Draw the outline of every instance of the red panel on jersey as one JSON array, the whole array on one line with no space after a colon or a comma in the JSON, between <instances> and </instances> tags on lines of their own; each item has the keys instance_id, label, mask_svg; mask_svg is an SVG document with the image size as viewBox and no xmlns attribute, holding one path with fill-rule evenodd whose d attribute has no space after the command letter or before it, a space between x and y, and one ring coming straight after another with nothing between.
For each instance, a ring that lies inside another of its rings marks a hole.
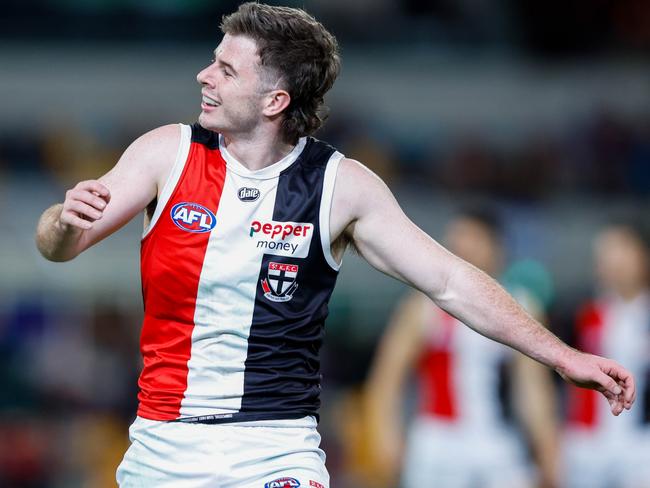
<instances>
[{"instance_id":1,"label":"red panel on jersey","mask_svg":"<svg viewBox=\"0 0 650 488\"><path fill-rule=\"evenodd\" d=\"M588 304L579 312L576 325L577 341L578 348L586 352L593 354L601 354L602 342L602 331L604 322L602 308L594 304ZM597 403L599 393L594 390L591 390L570 386L568 400L569 400L568 413L569 422L583 427L592 427L596 425L597 421Z\"/></svg>"},{"instance_id":2,"label":"red panel on jersey","mask_svg":"<svg viewBox=\"0 0 650 488\"><path fill-rule=\"evenodd\" d=\"M422 357L419 364L421 399L420 404L421 413L449 419L453 419L458 415L453 381L453 356L451 346L451 337L455 326L453 317L443 312L440 316L441 320L439 326L443 328L442 340L433 345L429 345Z\"/></svg>"},{"instance_id":3,"label":"red panel on jersey","mask_svg":"<svg viewBox=\"0 0 650 488\"><path fill-rule=\"evenodd\" d=\"M140 390L138 416L154 420L171 420L179 417L180 405L187 387L188 363L191 351L197 292L207 246L211 232L218 232L219 224L215 219L223 188L226 171L225 163L218 149L212 150L200 144L192 142L185 167L177 185L158 220L147 236L143 239L141 247L141 264L142 288L145 314L141 338L141 350L144 363L139 382Z\"/></svg>"}]
</instances>

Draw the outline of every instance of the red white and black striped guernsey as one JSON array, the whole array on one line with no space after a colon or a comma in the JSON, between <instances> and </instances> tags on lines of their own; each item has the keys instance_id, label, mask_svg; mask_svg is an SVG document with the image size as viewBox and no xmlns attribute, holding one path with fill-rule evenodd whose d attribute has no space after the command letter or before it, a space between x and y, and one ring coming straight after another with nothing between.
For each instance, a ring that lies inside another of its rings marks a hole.
<instances>
[{"instance_id":1,"label":"red white and black striped guernsey","mask_svg":"<svg viewBox=\"0 0 650 488\"><path fill-rule=\"evenodd\" d=\"M511 359L511 350L506 347L475 332L431 302L428 302L423 312L423 318L426 334L426 341L417 365L419 393L419 416L426 418L432 418L441 423L452 424L475 434L502 428L510 419L510 407L508 403L509 387L505 366Z\"/></svg>"},{"instance_id":2,"label":"red white and black striped guernsey","mask_svg":"<svg viewBox=\"0 0 650 488\"><path fill-rule=\"evenodd\" d=\"M310 137L300 139L293 151L282 160L260 170L251 172L227 153L219 135L196 124L192 126L181 125L181 142L172 172L162 192L141 244L141 271L145 315L141 339L144 366L139 381L139 416L154 420L176 420L208 423L300 418L309 415L318 416L320 385L319 353L330 297L340 268L330 253L329 215L336 172L342 155L329 145Z\"/></svg>"},{"instance_id":3,"label":"red white and black striped guernsey","mask_svg":"<svg viewBox=\"0 0 650 488\"><path fill-rule=\"evenodd\" d=\"M623 416L613 417L609 412L609 405L596 390L584 389L573 386L569 386L568 403L568 424L570 428L615 435L633 432L642 426L647 429L650 422L650 293L645 292L630 300L626 300L614 295L605 295L583 305L578 314L575 328L576 344L578 348L586 352L610 358L624 365L632 374L635 379L637 395L637 405Z\"/></svg>"}]
</instances>

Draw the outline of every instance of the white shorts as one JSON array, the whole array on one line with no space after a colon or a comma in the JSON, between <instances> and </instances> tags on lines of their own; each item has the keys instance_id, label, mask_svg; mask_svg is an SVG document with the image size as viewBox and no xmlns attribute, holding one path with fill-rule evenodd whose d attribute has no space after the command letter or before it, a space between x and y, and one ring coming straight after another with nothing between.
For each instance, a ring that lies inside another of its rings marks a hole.
<instances>
[{"instance_id":1,"label":"white shorts","mask_svg":"<svg viewBox=\"0 0 650 488\"><path fill-rule=\"evenodd\" d=\"M416 419L411 426L407 442L402 480L404 488L469 488L479 486L483 488L526 488L533 485L534 471L529 463L522 443L512 430L505 428L489 432L468 431L452 424L422 417Z\"/></svg>"},{"instance_id":2,"label":"white shorts","mask_svg":"<svg viewBox=\"0 0 650 488\"><path fill-rule=\"evenodd\" d=\"M645 433L641 432L618 438L585 431L568 430L565 434L563 447L566 488L609 488L613 486L624 488L650 488L650 432Z\"/></svg>"},{"instance_id":3,"label":"white shorts","mask_svg":"<svg viewBox=\"0 0 650 488\"><path fill-rule=\"evenodd\" d=\"M329 488L329 476L325 466L325 453L319 448L320 438L313 416L297 420L262 421L227 424L201 424L153 421L138 417L129 429L131 444L117 470L117 483L122 488L297 488Z\"/></svg>"}]
</instances>

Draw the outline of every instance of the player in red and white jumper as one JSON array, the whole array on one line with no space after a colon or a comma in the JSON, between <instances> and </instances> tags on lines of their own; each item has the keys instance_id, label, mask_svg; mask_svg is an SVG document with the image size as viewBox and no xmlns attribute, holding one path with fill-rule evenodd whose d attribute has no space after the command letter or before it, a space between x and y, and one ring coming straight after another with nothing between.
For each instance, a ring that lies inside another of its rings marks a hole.
<instances>
[{"instance_id":1,"label":"player in red and white jumper","mask_svg":"<svg viewBox=\"0 0 650 488\"><path fill-rule=\"evenodd\" d=\"M197 75L202 97L198 124L191 126L168 125L152 130L132 143L111 171L97 180L83 181L67 192L65 201L46 210L38 223L36 239L39 250L49 260L66 261L105 238L143 211L147 214L141 250L145 315L141 345L145 365L141 374L138 416L131 429L132 443L117 473L120 486L259 488L330 486L316 429L320 386L319 352L329 299L345 249L352 245L374 267L413 286L480 333L511 346L556 370L569 381L600 390L609 400L615 416L633 405L634 378L615 362L571 349L529 316L488 276L451 254L408 220L384 183L359 162L344 157L329 146L309 136L320 126L323 98L340 72L336 40L322 25L302 10L249 2L222 21L223 38L214 53L214 60Z\"/></svg>"},{"instance_id":2,"label":"player in red and white jumper","mask_svg":"<svg viewBox=\"0 0 650 488\"><path fill-rule=\"evenodd\" d=\"M608 415L607 404L591 391L571 387L568 397L568 424L565 430L564 449L567 478L566 486L570 488L650 488L650 397L648 393L650 374L650 255L647 244L638 229L633 224L621 222L609 225L600 232L595 242L594 258L597 275L598 292L594 300L583 305L578 315L575 328L576 345L583 351L610 356L625 365L637 379L637 386L642 401L638 408L616 421Z\"/></svg>"}]
</instances>

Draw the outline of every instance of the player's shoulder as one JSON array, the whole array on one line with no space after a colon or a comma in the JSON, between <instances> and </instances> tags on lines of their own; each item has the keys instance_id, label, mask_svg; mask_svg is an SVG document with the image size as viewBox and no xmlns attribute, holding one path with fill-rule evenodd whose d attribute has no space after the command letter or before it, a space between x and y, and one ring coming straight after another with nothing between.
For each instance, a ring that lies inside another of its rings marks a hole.
<instances>
[{"instance_id":1,"label":"player's shoulder","mask_svg":"<svg viewBox=\"0 0 650 488\"><path fill-rule=\"evenodd\" d=\"M350 158L345 157L340 160L337 176L335 191L339 192L340 196L348 200L356 201L360 204L367 205L373 205L379 202L388 199L393 200L392 194L388 187L382 179L369 168L360 161Z\"/></svg>"},{"instance_id":2,"label":"player's shoulder","mask_svg":"<svg viewBox=\"0 0 650 488\"><path fill-rule=\"evenodd\" d=\"M152 129L141 135L131 143L124 153L121 159L130 166L133 165L142 166L151 170L159 168L163 171L175 161L181 141L183 130L181 124L169 124Z\"/></svg>"},{"instance_id":3,"label":"player's shoulder","mask_svg":"<svg viewBox=\"0 0 650 488\"><path fill-rule=\"evenodd\" d=\"M152 129L141 135L128 146L119 160L116 166L111 172L112 176L121 175L128 175L129 181L143 181L152 178L160 185L164 182L177 157L179 149L183 130L181 124L169 124Z\"/></svg>"},{"instance_id":4,"label":"player's shoulder","mask_svg":"<svg viewBox=\"0 0 650 488\"><path fill-rule=\"evenodd\" d=\"M391 208L395 206L396 202L394 197L384 182L371 170L361 162L351 158L342 158L339 163L334 187L331 220L335 230L342 228L352 232L350 225L367 216L382 218L392 214Z\"/></svg>"},{"instance_id":5,"label":"player's shoulder","mask_svg":"<svg viewBox=\"0 0 650 488\"><path fill-rule=\"evenodd\" d=\"M182 134L182 124L168 124L160 126L146 132L137 138L131 145L136 149L150 151L154 153L159 153L172 150L176 151L181 140Z\"/></svg>"},{"instance_id":6,"label":"player's shoulder","mask_svg":"<svg viewBox=\"0 0 650 488\"><path fill-rule=\"evenodd\" d=\"M361 177L359 178L377 177L370 169L358 160L346 157L342 157L339 166L339 174L343 177L348 177L352 178Z\"/></svg>"}]
</instances>

